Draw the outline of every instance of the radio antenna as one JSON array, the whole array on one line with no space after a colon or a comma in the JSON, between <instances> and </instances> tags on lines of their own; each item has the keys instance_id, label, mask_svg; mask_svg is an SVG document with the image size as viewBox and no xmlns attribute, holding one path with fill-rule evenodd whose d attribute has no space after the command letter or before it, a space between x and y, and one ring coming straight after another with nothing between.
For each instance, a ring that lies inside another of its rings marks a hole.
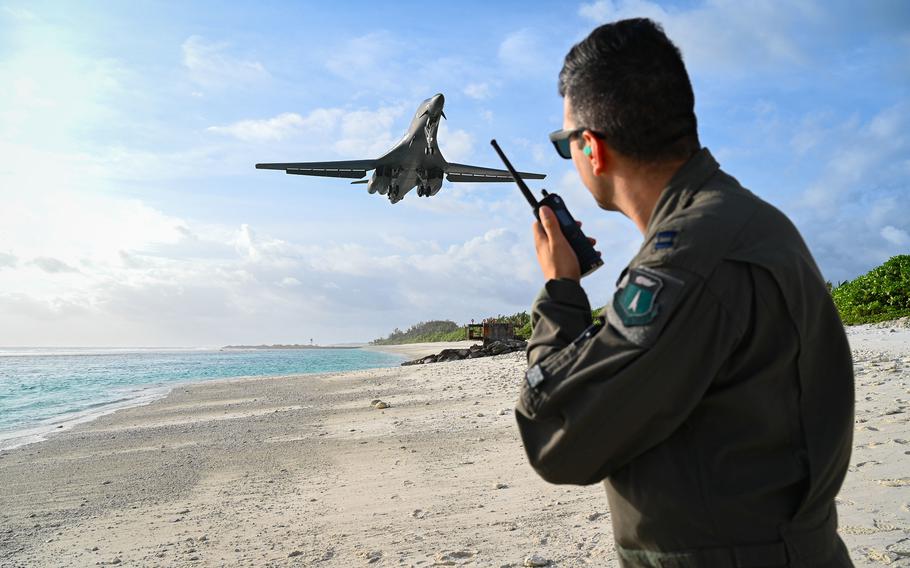
<instances>
[{"instance_id":1,"label":"radio antenna","mask_svg":"<svg viewBox=\"0 0 910 568\"><path fill-rule=\"evenodd\" d=\"M523 180L506 157L495 139L491 139L491 144L505 165L528 202L535 211L539 208L539 203Z\"/></svg>"}]
</instances>

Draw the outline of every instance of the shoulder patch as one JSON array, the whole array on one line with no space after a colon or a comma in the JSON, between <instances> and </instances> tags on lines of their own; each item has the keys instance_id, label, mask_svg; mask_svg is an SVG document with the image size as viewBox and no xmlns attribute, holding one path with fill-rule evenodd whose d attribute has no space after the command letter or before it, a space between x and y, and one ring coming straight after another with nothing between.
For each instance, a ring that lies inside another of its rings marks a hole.
<instances>
[{"instance_id":1,"label":"shoulder patch","mask_svg":"<svg viewBox=\"0 0 910 568\"><path fill-rule=\"evenodd\" d=\"M652 271L646 272L638 267L630 271L624 283L613 297L613 307L625 326L646 325L657 317L659 309L657 298L664 286L663 279Z\"/></svg>"},{"instance_id":2,"label":"shoulder patch","mask_svg":"<svg viewBox=\"0 0 910 568\"><path fill-rule=\"evenodd\" d=\"M612 327L628 340L643 347L649 347L656 342L664 325L681 298L685 282L679 278L665 271L646 267L635 267L628 270L619 283L612 302L606 308L607 320Z\"/></svg>"}]
</instances>

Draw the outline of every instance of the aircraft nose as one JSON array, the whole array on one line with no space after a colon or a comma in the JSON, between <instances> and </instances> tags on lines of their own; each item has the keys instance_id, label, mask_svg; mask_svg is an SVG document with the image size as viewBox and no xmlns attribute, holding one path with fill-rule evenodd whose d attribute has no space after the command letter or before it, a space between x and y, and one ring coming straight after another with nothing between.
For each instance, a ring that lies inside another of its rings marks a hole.
<instances>
[{"instance_id":1,"label":"aircraft nose","mask_svg":"<svg viewBox=\"0 0 910 568\"><path fill-rule=\"evenodd\" d=\"M441 92L432 98L432 105L434 110L438 111L442 109L444 105L445 99L444 95Z\"/></svg>"}]
</instances>

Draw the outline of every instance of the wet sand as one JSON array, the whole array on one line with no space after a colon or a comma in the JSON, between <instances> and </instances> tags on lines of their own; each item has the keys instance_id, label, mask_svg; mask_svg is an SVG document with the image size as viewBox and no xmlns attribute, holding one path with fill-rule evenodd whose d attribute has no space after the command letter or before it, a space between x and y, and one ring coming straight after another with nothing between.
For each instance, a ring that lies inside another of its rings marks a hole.
<instances>
[{"instance_id":1,"label":"wet sand","mask_svg":"<svg viewBox=\"0 0 910 568\"><path fill-rule=\"evenodd\" d=\"M181 387L148 406L122 410L54 436L47 441L0 453L0 566L476 566L523 566L530 555L560 567L616 565L607 504L602 486L552 486L539 479L526 462L512 411L525 364L521 352L488 358L337 374L217 381ZM857 423L851 468L840 497L841 533L857 566L910 566L910 332L907 328L851 327L857 378ZM410 347L415 359L446 346ZM391 404L379 411L369 404L376 398Z\"/></svg>"}]
</instances>

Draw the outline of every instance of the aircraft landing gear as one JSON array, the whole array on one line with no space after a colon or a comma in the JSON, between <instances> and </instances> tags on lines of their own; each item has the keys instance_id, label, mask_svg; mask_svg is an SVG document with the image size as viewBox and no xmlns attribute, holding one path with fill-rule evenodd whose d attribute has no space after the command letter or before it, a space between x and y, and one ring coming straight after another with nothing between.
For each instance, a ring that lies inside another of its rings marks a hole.
<instances>
[{"instance_id":1,"label":"aircraft landing gear","mask_svg":"<svg viewBox=\"0 0 910 568\"><path fill-rule=\"evenodd\" d=\"M429 122L425 128L425 136L427 144L425 151L425 155L431 155L435 153L435 149L434 145L435 141L435 134L432 127Z\"/></svg>"}]
</instances>

